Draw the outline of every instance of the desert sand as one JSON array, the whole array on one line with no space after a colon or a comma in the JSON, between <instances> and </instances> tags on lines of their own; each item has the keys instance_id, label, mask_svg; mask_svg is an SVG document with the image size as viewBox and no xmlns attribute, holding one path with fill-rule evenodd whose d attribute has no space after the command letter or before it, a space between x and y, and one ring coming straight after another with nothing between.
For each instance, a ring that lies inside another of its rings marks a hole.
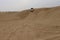
<instances>
[{"instance_id":1,"label":"desert sand","mask_svg":"<svg viewBox=\"0 0 60 40\"><path fill-rule=\"evenodd\" d=\"M30 9L21 11L22 12L0 12L0 40L60 40L60 6L56 6L58 7L44 8L35 8L33 12L32 13Z\"/></svg>"}]
</instances>

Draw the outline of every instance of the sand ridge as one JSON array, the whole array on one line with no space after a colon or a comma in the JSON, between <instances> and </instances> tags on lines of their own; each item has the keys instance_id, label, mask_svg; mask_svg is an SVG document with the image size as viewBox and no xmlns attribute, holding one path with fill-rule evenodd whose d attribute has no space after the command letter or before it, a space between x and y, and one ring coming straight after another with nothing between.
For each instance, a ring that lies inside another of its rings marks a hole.
<instances>
[{"instance_id":1,"label":"sand ridge","mask_svg":"<svg viewBox=\"0 0 60 40\"><path fill-rule=\"evenodd\" d=\"M0 40L59 40L60 38L60 6L56 7L48 8L38 8L33 10L35 11L31 12L29 8L29 10L25 10L20 12L0 12Z\"/></svg>"}]
</instances>

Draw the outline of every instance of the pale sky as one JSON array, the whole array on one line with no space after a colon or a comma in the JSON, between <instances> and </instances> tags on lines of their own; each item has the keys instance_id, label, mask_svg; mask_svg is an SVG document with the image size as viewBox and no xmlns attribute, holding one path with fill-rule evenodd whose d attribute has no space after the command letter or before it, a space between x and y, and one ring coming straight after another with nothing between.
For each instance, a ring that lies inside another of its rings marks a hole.
<instances>
[{"instance_id":1,"label":"pale sky","mask_svg":"<svg viewBox=\"0 0 60 40\"><path fill-rule=\"evenodd\" d=\"M35 8L48 7L60 6L60 0L0 0L0 11L19 11L25 9L31 8L31 7Z\"/></svg>"}]
</instances>

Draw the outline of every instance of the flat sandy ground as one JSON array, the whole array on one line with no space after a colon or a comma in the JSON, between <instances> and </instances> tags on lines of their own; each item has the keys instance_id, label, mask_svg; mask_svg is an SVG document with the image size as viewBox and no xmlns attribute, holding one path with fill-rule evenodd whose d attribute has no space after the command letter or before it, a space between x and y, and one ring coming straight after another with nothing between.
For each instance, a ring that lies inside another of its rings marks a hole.
<instances>
[{"instance_id":1,"label":"flat sandy ground","mask_svg":"<svg viewBox=\"0 0 60 40\"><path fill-rule=\"evenodd\" d=\"M33 12L30 11L32 10L26 10L19 12L0 12L0 40L60 40L60 7L55 7L51 8L43 8L39 9L41 8L36 9L35 8Z\"/></svg>"}]
</instances>

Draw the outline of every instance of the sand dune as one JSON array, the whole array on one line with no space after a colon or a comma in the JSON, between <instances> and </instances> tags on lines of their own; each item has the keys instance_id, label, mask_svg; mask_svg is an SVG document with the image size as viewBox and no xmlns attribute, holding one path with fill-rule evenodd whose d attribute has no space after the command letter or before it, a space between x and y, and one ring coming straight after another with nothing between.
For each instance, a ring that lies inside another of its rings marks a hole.
<instances>
[{"instance_id":1,"label":"sand dune","mask_svg":"<svg viewBox=\"0 0 60 40\"><path fill-rule=\"evenodd\" d=\"M0 12L0 40L60 40L60 6L56 7L48 8L35 8L33 12L31 12L31 9L20 11L22 12Z\"/></svg>"}]
</instances>

